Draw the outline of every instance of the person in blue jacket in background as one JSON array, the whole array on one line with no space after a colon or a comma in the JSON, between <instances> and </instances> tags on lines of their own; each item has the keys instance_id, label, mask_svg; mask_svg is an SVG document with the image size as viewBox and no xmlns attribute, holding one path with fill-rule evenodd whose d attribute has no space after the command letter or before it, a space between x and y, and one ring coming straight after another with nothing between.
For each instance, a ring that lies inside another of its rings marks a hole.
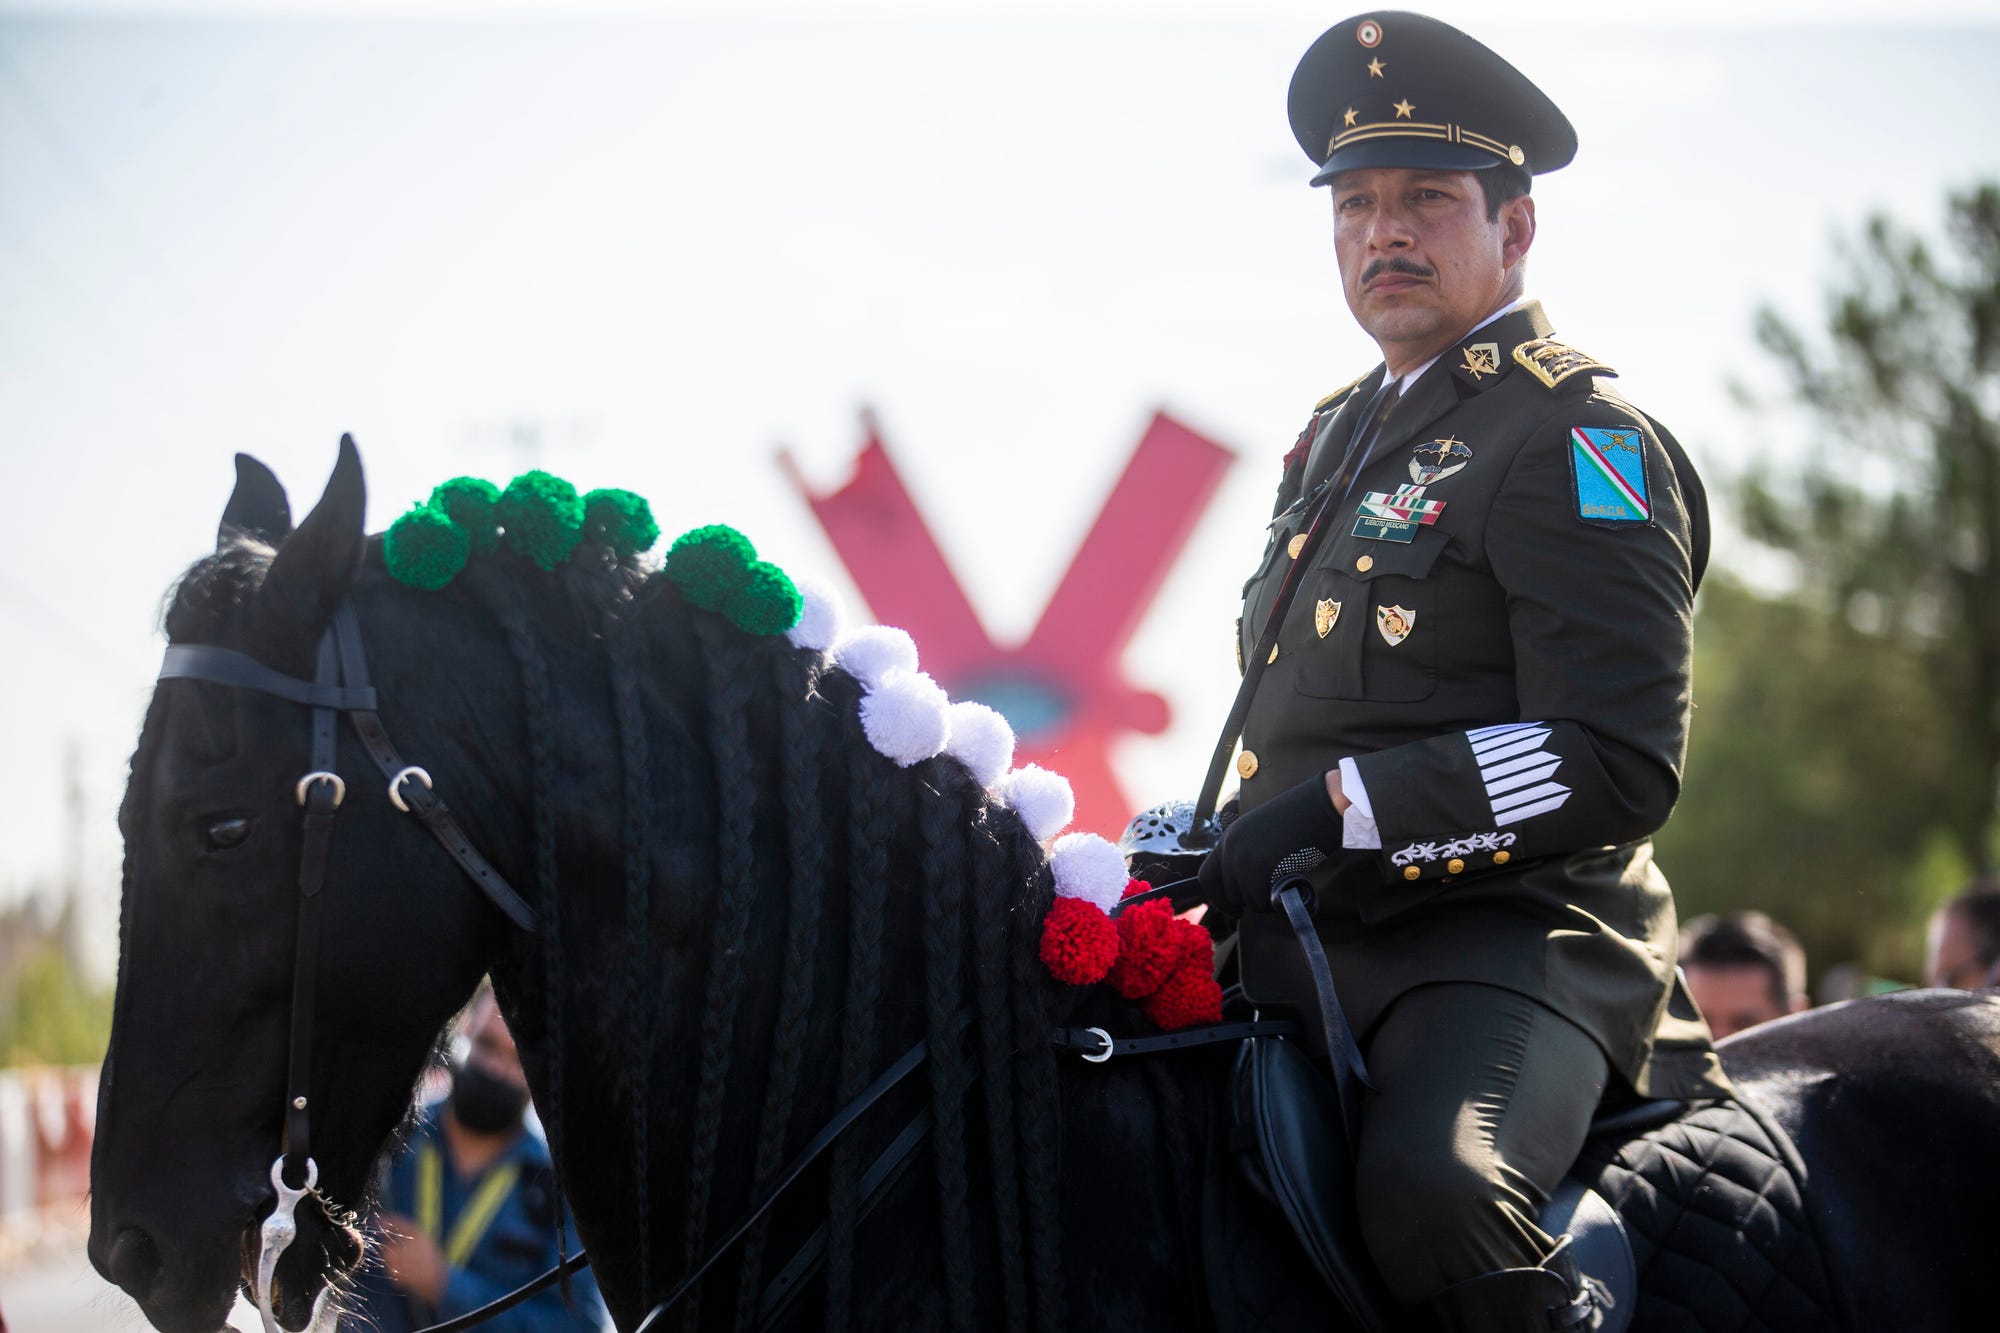
<instances>
[{"instance_id":1,"label":"person in blue jacket in background","mask_svg":"<svg viewBox=\"0 0 2000 1333\"><path fill-rule=\"evenodd\" d=\"M405 1333L470 1312L522 1286L558 1263L557 1224L561 1202L547 1145L527 1124L528 1089L515 1045L489 988L483 987L468 1008L464 1029L470 1050L452 1069L450 1095L427 1109L409 1141L390 1162L371 1231L382 1262L368 1265L357 1282L356 1308L341 1318L341 1333ZM574 1277L567 1302L557 1286L480 1325L493 1333L550 1333L608 1329L610 1321L588 1270ZM572 1251L578 1245L564 1218Z\"/></svg>"}]
</instances>

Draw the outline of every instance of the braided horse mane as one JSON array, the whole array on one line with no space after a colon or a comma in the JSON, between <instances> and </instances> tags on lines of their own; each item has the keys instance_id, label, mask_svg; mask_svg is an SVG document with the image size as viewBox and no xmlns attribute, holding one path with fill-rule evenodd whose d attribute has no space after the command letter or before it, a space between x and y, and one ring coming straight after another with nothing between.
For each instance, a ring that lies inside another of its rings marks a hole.
<instances>
[{"instance_id":1,"label":"braided horse mane","mask_svg":"<svg viewBox=\"0 0 2000 1333\"><path fill-rule=\"evenodd\" d=\"M915 1040L926 1040L930 1127L931 1217L896 1222L935 1236L939 1252L895 1298L919 1323L968 1331L993 1310L1010 1330L1062 1328L1055 1070L1048 1035L1054 988L1036 960L1035 937L1053 897L1046 855L1015 814L994 801L960 762L944 754L902 768L872 748L858 719L859 684L820 652L743 631L684 600L671 582L605 550L540 576L501 552L475 561L447 596L469 595L496 623L517 671L532 780L533 882L544 920L539 977L521 960L494 973L525 1044L543 1039L537 1104L581 1214L587 1193L620 1192L638 1252L626 1257L640 1312L662 1297L773 1182L790 1155ZM823 1310L828 1331L867 1325L855 1288L860 1165L895 1124L840 1142L807 1211L827 1223ZM770 1270L796 1239L765 1223L680 1304L678 1327L753 1327ZM598 813L594 874L576 876L563 796L580 749L618 776ZM574 1057L594 1045L599 1072L615 1083L615 1124L590 1106ZM886 1106L872 1116L899 1124L911 1111ZM602 686L595 717L578 702Z\"/></svg>"}]
</instances>

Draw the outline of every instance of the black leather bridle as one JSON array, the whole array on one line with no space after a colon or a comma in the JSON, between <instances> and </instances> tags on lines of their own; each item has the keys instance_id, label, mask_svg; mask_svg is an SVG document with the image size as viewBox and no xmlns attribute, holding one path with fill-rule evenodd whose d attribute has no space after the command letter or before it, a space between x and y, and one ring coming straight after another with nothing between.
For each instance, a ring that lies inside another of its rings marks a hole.
<instances>
[{"instance_id":1,"label":"black leather bridle","mask_svg":"<svg viewBox=\"0 0 2000 1333\"><path fill-rule=\"evenodd\" d=\"M310 769L295 784L295 798L304 811L286 1088L284 1149L270 1170L277 1203L261 1227L254 1293L267 1333L279 1333L271 1306L273 1277L278 1259L297 1235L295 1210L299 1200L316 1191L318 1171L311 1154L309 1089L323 881L335 813L344 800L347 785L335 770L339 720L344 714L387 782L388 800L423 824L483 893L518 929L535 930L536 912L478 852L432 787L432 779L422 768L403 763L379 719L376 694L369 681L359 625L351 601L344 601L318 642L315 679L308 681L279 672L240 652L213 645L170 645L157 679L185 679L262 692L311 709Z\"/></svg>"},{"instance_id":2,"label":"black leather bridle","mask_svg":"<svg viewBox=\"0 0 2000 1333\"><path fill-rule=\"evenodd\" d=\"M388 800L417 819L510 923L527 932L537 929L536 911L476 849L434 789L430 774L400 758L379 718L377 695L369 680L359 623L351 600L344 601L318 641L315 678L309 681L276 670L239 651L212 645L169 645L157 680L183 679L260 692L311 709L310 767L293 788L303 816L283 1151L270 1168L277 1203L261 1225L254 1295L267 1333L280 1333L272 1308L272 1280L278 1259L297 1236L295 1210L300 1200L316 1192L318 1169L310 1153L310 1073L323 881L335 813L344 800L347 785L335 770L339 719L345 715L387 784ZM706 1272L757 1224L790 1186L860 1117L921 1066L930 1049L919 1041L833 1116L775 1179L773 1185L645 1317L639 1333L653 1329ZM1220 1023L1153 1036L1116 1038L1101 1028L1055 1029L1052 1045L1097 1064L1115 1057L1175 1052L1248 1037L1296 1034L1300 1025L1287 1019ZM860 1176L860 1215L866 1216L899 1178L932 1125L926 1109L912 1118ZM760 1324L776 1319L824 1259L827 1236L824 1224L805 1241L762 1293ZM458 1333L508 1310L589 1264L581 1250L530 1282L487 1305L418 1333ZM970 1026L971 1014L961 1011L956 1030ZM1186 888L1186 883L1163 886L1162 892Z\"/></svg>"}]
</instances>

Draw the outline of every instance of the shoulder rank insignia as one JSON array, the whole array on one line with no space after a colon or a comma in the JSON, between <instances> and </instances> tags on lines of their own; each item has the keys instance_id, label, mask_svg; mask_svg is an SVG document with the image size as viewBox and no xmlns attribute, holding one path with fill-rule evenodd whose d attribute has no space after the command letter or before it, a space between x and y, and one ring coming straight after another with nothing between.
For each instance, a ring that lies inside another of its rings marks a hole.
<instances>
[{"instance_id":1,"label":"shoulder rank insignia","mask_svg":"<svg viewBox=\"0 0 2000 1333\"><path fill-rule=\"evenodd\" d=\"M1368 376L1364 373L1320 400L1313 408L1315 415L1339 403L1349 394Z\"/></svg>"},{"instance_id":2,"label":"shoulder rank insignia","mask_svg":"<svg viewBox=\"0 0 2000 1333\"><path fill-rule=\"evenodd\" d=\"M1568 434L1577 516L1587 522L1613 524L1646 524L1652 521L1646 473L1646 440L1639 427L1573 426Z\"/></svg>"},{"instance_id":3,"label":"shoulder rank insignia","mask_svg":"<svg viewBox=\"0 0 2000 1333\"><path fill-rule=\"evenodd\" d=\"M1514 349L1513 358L1520 365L1528 370L1548 388L1554 389L1565 380L1584 371L1595 371L1612 375L1617 374L1611 368L1566 345L1550 339L1535 339L1521 344Z\"/></svg>"}]
</instances>

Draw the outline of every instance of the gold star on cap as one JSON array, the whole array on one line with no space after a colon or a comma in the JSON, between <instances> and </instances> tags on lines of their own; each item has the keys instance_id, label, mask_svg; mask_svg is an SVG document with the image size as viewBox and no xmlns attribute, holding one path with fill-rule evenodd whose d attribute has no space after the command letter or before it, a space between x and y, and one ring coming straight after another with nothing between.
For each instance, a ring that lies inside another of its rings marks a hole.
<instances>
[{"instance_id":1,"label":"gold star on cap","mask_svg":"<svg viewBox=\"0 0 2000 1333\"><path fill-rule=\"evenodd\" d=\"M1414 110L1414 106L1405 99L1396 103L1392 104L1398 118L1409 118Z\"/></svg>"},{"instance_id":2,"label":"gold star on cap","mask_svg":"<svg viewBox=\"0 0 2000 1333\"><path fill-rule=\"evenodd\" d=\"M1357 121L1357 111L1350 107L1344 111L1343 127L1351 127L1355 125Z\"/></svg>"},{"instance_id":3,"label":"gold star on cap","mask_svg":"<svg viewBox=\"0 0 2000 1333\"><path fill-rule=\"evenodd\" d=\"M1385 68L1384 62L1377 58L1371 60L1367 67L1372 78L1379 78L1384 77L1383 72Z\"/></svg>"}]
</instances>

